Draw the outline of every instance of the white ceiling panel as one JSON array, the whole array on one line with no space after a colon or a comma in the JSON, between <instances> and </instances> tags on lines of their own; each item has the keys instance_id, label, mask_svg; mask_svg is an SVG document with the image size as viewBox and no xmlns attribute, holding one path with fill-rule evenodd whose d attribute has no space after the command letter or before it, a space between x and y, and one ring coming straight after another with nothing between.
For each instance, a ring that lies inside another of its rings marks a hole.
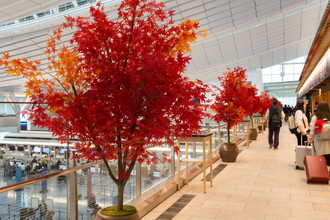
<instances>
[{"instance_id":1,"label":"white ceiling panel","mask_svg":"<svg viewBox=\"0 0 330 220\"><path fill-rule=\"evenodd\" d=\"M249 56L253 55L249 30L244 30L246 31L239 32L234 34L235 41L239 59Z\"/></svg>"},{"instance_id":2,"label":"white ceiling panel","mask_svg":"<svg viewBox=\"0 0 330 220\"><path fill-rule=\"evenodd\" d=\"M252 22L257 22L258 20L258 18L254 15L256 14L251 14L248 16L239 18L239 19L234 20L235 27L238 28L244 26L249 23Z\"/></svg>"},{"instance_id":3,"label":"white ceiling panel","mask_svg":"<svg viewBox=\"0 0 330 220\"><path fill-rule=\"evenodd\" d=\"M222 1L212 1L214 2L205 3L204 6L208 15L217 14L221 14L225 13L230 12L230 7L228 3L222 3Z\"/></svg>"},{"instance_id":4,"label":"white ceiling panel","mask_svg":"<svg viewBox=\"0 0 330 220\"><path fill-rule=\"evenodd\" d=\"M235 46L234 40L232 35L230 35L219 39L220 46L223 58L226 63L231 62L237 57L236 48L236 44Z\"/></svg>"},{"instance_id":5,"label":"white ceiling panel","mask_svg":"<svg viewBox=\"0 0 330 220\"><path fill-rule=\"evenodd\" d=\"M270 17L278 15L278 9L277 7L275 8L268 8L264 10L260 11L257 12L257 16L259 21L260 21L270 18Z\"/></svg>"},{"instance_id":6,"label":"white ceiling panel","mask_svg":"<svg viewBox=\"0 0 330 220\"><path fill-rule=\"evenodd\" d=\"M171 8L177 7L178 5L177 1L171 0L166 0L165 2L166 8L170 9Z\"/></svg>"},{"instance_id":7,"label":"white ceiling panel","mask_svg":"<svg viewBox=\"0 0 330 220\"><path fill-rule=\"evenodd\" d=\"M237 8L242 8L247 4L254 3L250 1L233 0L232 0L228 2L230 3L229 4L232 9Z\"/></svg>"},{"instance_id":8,"label":"white ceiling panel","mask_svg":"<svg viewBox=\"0 0 330 220\"><path fill-rule=\"evenodd\" d=\"M239 3L236 5L232 4L232 1L230 4L232 13L235 14L245 14L247 10L248 11L251 12L251 10L256 10L254 9L255 7L255 3L252 1L246 1L242 3L242 1L235 1Z\"/></svg>"},{"instance_id":9,"label":"white ceiling panel","mask_svg":"<svg viewBox=\"0 0 330 220\"><path fill-rule=\"evenodd\" d=\"M302 39L311 36L316 32L318 25L319 21L319 17L316 12L317 11L316 9L313 11L308 11L303 13L302 16L301 36Z\"/></svg>"},{"instance_id":10,"label":"white ceiling panel","mask_svg":"<svg viewBox=\"0 0 330 220\"><path fill-rule=\"evenodd\" d=\"M228 2L230 1L226 0L221 1L215 0L206 0L205 2L204 0L204 5L207 11L213 9L217 7L229 7L229 3ZM226 10L228 9L230 8L226 8Z\"/></svg>"},{"instance_id":11,"label":"white ceiling panel","mask_svg":"<svg viewBox=\"0 0 330 220\"><path fill-rule=\"evenodd\" d=\"M250 59L249 60L250 64L253 70L254 69L259 67L260 68L261 66L261 57L254 57Z\"/></svg>"},{"instance_id":12,"label":"white ceiling panel","mask_svg":"<svg viewBox=\"0 0 330 220\"><path fill-rule=\"evenodd\" d=\"M255 10L255 8L250 8L248 9L243 10L245 11L240 11L237 13L233 13L233 19L236 20L243 18L252 17L256 17ZM247 21L248 23L248 20Z\"/></svg>"},{"instance_id":13,"label":"white ceiling panel","mask_svg":"<svg viewBox=\"0 0 330 220\"><path fill-rule=\"evenodd\" d=\"M273 65L274 61L273 63L273 54L271 53L266 53L261 56L262 68L265 68Z\"/></svg>"},{"instance_id":14,"label":"white ceiling panel","mask_svg":"<svg viewBox=\"0 0 330 220\"><path fill-rule=\"evenodd\" d=\"M257 14L262 13L264 11L275 10L273 11L277 10L281 10L280 6L280 2L277 0L260 0L262 1L257 0L256 3L256 8Z\"/></svg>"},{"instance_id":15,"label":"white ceiling panel","mask_svg":"<svg viewBox=\"0 0 330 220\"><path fill-rule=\"evenodd\" d=\"M225 30L233 30L234 28L233 23L231 22L229 22L225 24L210 23L211 30L210 30L213 34L224 33L227 31Z\"/></svg>"},{"instance_id":16,"label":"white ceiling panel","mask_svg":"<svg viewBox=\"0 0 330 220\"><path fill-rule=\"evenodd\" d=\"M248 60L242 60L238 62L238 66L240 66L244 68L245 69L250 69L250 64Z\"/></svg>"},{"instance_id":17,"label":"white ceiling panel","mask_svg":"<svg viewBox=\"0 0 330 220\"><path fill-rule=\"evenodd\" d=\"M328 2L328 0L198 0L165 0L166 7L175 10L174 20L178 22L185 18L199 20L201 29L209 30L209 37L192 45L192 59L184 74L192 79L212 80L218 76L228 67L232 68L240 64L246 69L263 68L280 63L286 60L307 55L321 17ZM32 57L30 58L46 61L44 54L45 42L52 29L64 20L59 14L47 18L12 26L0 26L0 52L9 51L14 55ZM69 0L0 0L0 23L8 22L13 18L17 19L28 16L38 11L42 11L68 1ZM116 19L115 7L119 3L110 3L106 7L110 19ZM0 89L4 88L8 89L1 77L5 74L0 67ZM6 83L9 78L11 85L19 85L22 81L6 77ZM71 34L65 34L63 41L69 41ZM72 13L69 10L66 14L78 15L78 12ZM5 15L12 12L11 19ZM82 15L86 14L86 11L78 11ZM16 7L17 2L22 3ZM47 67L47 61L43 66Z\"/></svg>"},{"instance_id":18,"label":"white ceiling panel","mask_svg":"<svg viewBox=\"0 0 330 220\"><path fill-rule=\"evenodd\" d=\"M305 1L297 0L282 0L281 6L283 10L288 9L295 8L304 4L305 4Z\"/></svg>"},{"instance_id":19,"label":"white ceiling panel","mask_svg":"<svg viewBox=\"0 0 330 220\"><path fill-rule=\"evenodd\" d=\"M254 54L258 54L267 50L268 50L267 33L266 25L265 24L261 24L252 28L251 26L250 31L252 45L252 49Z\"/></svg>"},{"instance_id":20,"label":"white ceiling panel","mask_svg":"<svg viewBox=\"0 0 330 220\"><path fill-rule=\"evenodd\" d=\"M282 48L278 49L273 51L273 62L275 63L279 63L277 64L284 62L285 60L285 56L284 49Z\"/></svg>"},{"instance_id":21,"label":"white ceiling panel","mask_svg":"<svg viewBox=\"0 0 330 220\"><path fill-rule=\"evenodd\" d=\"M221 13L215 14L217 13L210 15L208 13L208 18L209 22L220 21L227 21L231 22L232 20L230 11L226 11L225 13Z\"/></svg>"},{"instance_id":22,"label":"white ceiling panel","mask_svg":"<svg viewBox=\"0 0 330 220\"><path fill-rule=\"evenodd\" d=\"M286 60L290 60L293 57L297 57L297 50L298 44L294 43L295 44L288 45L285 49L285 55L284 59Z\"/></svg>"},{"instance_id":23,"label":"white ceiling panel","mask_svg":"<svg viewBox=\"0 0 330 220\"><path fill-rule=\"evenodd\" d=\"M178 7L181 12L190 11L188 10L193 10L195 7L203 5L201 4L203 3L199 0L195 0L190 2L176 1L180 3L179 5L178 3Z\"/></svg>"}]
</instances>

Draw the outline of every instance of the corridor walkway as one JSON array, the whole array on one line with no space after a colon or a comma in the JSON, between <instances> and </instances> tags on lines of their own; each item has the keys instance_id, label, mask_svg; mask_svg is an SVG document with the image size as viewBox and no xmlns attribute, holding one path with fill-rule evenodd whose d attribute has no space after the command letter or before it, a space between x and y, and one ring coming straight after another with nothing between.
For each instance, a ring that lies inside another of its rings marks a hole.
<instances>
[{"instance_id":1,"label":"corridor walkway","mask_svg":"<svg viewBox=\"0 0 330 220\"><path fill-rule=\"evenodd\" d=\"M294 219L305 220L318 219L316 220L326 219L330 220L330 185L318 184L306 184L305 170L295 170L295 152L296 138L289 131L285 122L280 133L280 141L279 150L269 150L267 141L268 129L263 135L259 133L257 141L252 142L249 149L244 148L237 158L237 162L228 164L214 179L212 188L207 183L207 192L203 193L202 173L169 198L144 217L143 220L166 219L164 218L157 218L182 196L186 194L194 196L190 202L172 219L179 220L199 220L218 219L231 220L235 219L268 220L285 220ZM220 160L214 164L214 167L224 163Z\"/></svg>"}]
</instances>

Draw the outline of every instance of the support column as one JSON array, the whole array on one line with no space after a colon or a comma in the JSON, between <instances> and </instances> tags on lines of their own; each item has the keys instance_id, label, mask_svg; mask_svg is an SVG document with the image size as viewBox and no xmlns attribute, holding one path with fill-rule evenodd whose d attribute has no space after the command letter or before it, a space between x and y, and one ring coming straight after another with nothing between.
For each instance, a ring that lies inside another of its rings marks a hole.
<instances>
[{"instance_id":1,"label":"support column","mask_svg":"<svg viewBox=\"0 0 330 220\"><path fill-rule=\"evenodd\" d=\"M138 197L141 196L142 190L141 191L142 183L141 169L141 165L140 163L136 163L135 167L136 171L135 180L136 178L136 187L135 192L136 190L136 195L134 196Z\"/></svg>"},{"instance_id":2,"label":"support column","mask_svg":"<svg viewBox=\"0 0 330 220\"><path fill-rule=\"evenodd\" d=\"M72 172L72 173L67 174L67 219L70 220L77 220L78 218L78 207L77 180L77 174L76 172Z\"/></svg>"},{"instance_id":3,"label":"support column","mask_svg":"<svg viewBox=\"0 0 330 220\"><path fill-rule=\"evenodd\" d=\"M72 172L72 173L67 174L66 178L67 180L67 219L70 220L77 220L78 218L78 201L77 178L77 174L76 172ZM70 159L70 148L68 143L67 145L67 158L66 156L67 162L67 169L68 169L74 166L75 164L72 163L76 162L71 160Z\"/></svg>"}]
</instances>

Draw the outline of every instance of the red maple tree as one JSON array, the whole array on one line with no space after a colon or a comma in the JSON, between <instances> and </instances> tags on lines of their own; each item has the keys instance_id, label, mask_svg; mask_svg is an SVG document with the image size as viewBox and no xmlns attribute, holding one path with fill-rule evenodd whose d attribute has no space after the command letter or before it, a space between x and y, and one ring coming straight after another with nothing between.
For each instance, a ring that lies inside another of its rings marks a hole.
<instances>
[{"instance_id":1,"label":"red maple tree","mask_svg":"<svg viewBox=\"0 0 330 220\"><path fill-rule=\"evenodd\" d=\"M246 84L245 91L246 98L241 104L244 109L245 109L246 115L250 117L251 125L252 129L254 128L253 115L254 114L259 112L261 108L260 103L260 98L257 94L258 90L255 86L250 84Z\"/></svg>"},{"instance_id":2,"label":"red maple tree","mask_svg":"<svg viewBox=\"0 0 330 220\"><path fill-rule=\"evenodd\" d=\"M230 128L235 125L242 121L246 114L246 112L242 104L247 97L246 89L247 91L246 82L247 78L245 72L246 70L241 67L236 67L232 70L229 68L227 72L223 73L224 77L219 77L220 87L214 86L217 91L214 95L214 102L211 106L211 108L215 113L212 118L218 122L225 122L227 125L227 139L230 144Z\"/></svg>"},{"instance_id":3,"label":"red maple tree","mask_svg":"<svg viewBox=\"0 0 330 220\"><path fill-rule=\"evenodd\" d=\"M277 107L281 108L282 109L283 108L283 104L277 99L274 97L271 98L271 102L272 104L273 100L277 100Z\"/></svg>"},{"instance_id":4,"label":"red maple tree","mask_svg":"<svg viewBox=\"0 0 330 220\"><path fill-rule=\"evenodd\" d=\"M118 188L118 211L123 211L123 202L124 188L136 162L155 163L158 159L154 152L145 149L166 142L171 146L175 146L173 139L199 132L200 128L199 124L204 116L205 108L203 101L206 97L206 88L200 81L194 82L182 75L190 58L186 53L190 51L190 43L195 41L198 36L204 36L206 32L197 30L199 26L197 21L185 20L176 25L172 19L174 11L164 11L165 4L144 0L123 0L119 7L117 20L113 21L108 19L103 6L99 3L90 9L90 17L67 17L65 23L53 32L52 37L48 40L46 53L49 61L48 70L42 69L39 61L30 61L25 58L11 59L9 54L4 54L0 64L6 68L9 74L27 78L27 95L31 96L31 101L35 103L29 113L34 125L47 128L62 141L72 138L78 138L79 142L75 146L80 157L93 161L103 160L110 176ZM59 46L63 29L73 29L74 33L69 45ZM111 170L108 160L116 160L118 171ZM168 160L165 154L162 159ZM197 98L202 102L194 102Z\"/></svg>"},{"instance_id":5,"label":"red maple tree","mask_svg":"<svg viewBox=\"0 0 330 220\"><path fill-rule=\"evenodd\" d=\"M266 113L267 109L271 107L272 105L272 100L270 96L268 91L263 91L265 92L261 92L260 97L260 101L259 106L260 104L260 109L258 113L262 116L264 116Z\"/></svg>"}]
</instances>

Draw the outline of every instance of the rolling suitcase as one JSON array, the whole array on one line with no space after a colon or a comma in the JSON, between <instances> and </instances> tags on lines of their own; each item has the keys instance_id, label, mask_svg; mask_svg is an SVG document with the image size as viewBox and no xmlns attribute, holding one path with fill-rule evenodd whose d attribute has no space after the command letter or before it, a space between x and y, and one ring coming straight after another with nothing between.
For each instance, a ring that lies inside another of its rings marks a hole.
<instances>
[{"instance_id":1,"label":"rolling suitcase","mask_svg":"<svg viewBox=\"0 0 330 220\"><path fill-rule=\"evenodd\" d=\"M303 145L305 146L299 145L298 145L295 150L295 154L296 162L295 160L296 165L296 169L304 169L304 157L307 155L312 155L312 148L311 146Z\"/></svg>"},{"instance_id":2,"label":"rolling suitcase","mask_svg":"<svg viewBox=\"0 0 330 220\"><path fill-rule=\"evenodd\" d=\"M308 155L304 157L304 162L306 173L307 179L307 183L324 183L328 184L329 178L329 173L327 169L327 165L326 160L324 156L314 156Z\"/></svg>"}]
</instances>

